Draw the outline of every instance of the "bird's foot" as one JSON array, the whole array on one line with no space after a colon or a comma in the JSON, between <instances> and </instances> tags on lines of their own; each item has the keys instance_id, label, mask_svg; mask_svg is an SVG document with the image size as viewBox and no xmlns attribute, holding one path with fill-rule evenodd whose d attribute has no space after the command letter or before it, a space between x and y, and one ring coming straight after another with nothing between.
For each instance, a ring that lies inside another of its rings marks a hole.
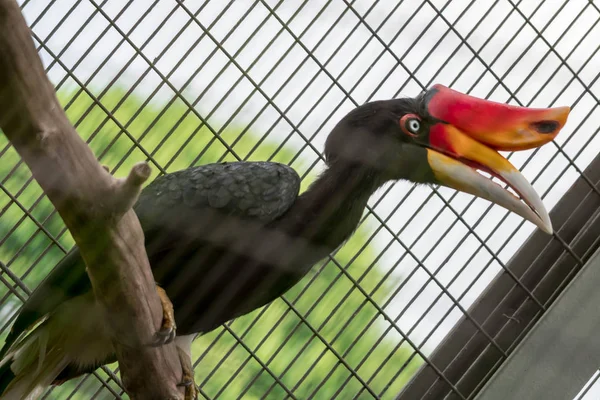
<instances>
[{"instance_id":1,"label":"bird's foot","mask_svg":"<svg viewBox=\"0 0 600 400\"><path fill-rule=\"evenodd\" d=\"M170 343L175 339L176 333L176 325L175 321L173 304L171 302L163 288L162 288L157 285L156 287L163 310L163 318L161 327L155 334L155 339L153 343L154 346L161 346Z\"/></svg>"},{"instance_id":2,"label":"bird's foot","mask_svg":"<svg viewBox=\"0 0 600 400\"><path fill-rule=\"evenodd\" d=\"M181 383L177 385L181 387L185 387L185 393L184 400L198 400L199 390L195 383L193 370L190 356L183 350L177 346L178 353L182 368L183 374Z\"/></svg>"}]
</instances>

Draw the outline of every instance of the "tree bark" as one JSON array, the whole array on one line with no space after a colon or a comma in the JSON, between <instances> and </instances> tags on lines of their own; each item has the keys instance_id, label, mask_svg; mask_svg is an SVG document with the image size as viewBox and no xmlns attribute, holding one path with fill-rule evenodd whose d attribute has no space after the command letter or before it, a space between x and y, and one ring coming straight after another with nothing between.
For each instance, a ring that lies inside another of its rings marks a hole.
<instances>
[{"instance_id":1,"label":"tree bark","mask_svg":"<svg viewBox=\"0 0 600 400\"><path fill-rule=\"evenodd\" d=\"M157 347L149 346L162 322L162 311L144 246L143 233L137 217L132 209L143 183L150 176L150 168L145 162L135 165L126 179L115 179L99 164L91 150L79 136L62 109L35 49L28 27L15 0L0 0L0 127L31 170L35 178L58 211L74 238L86 263L97 301L102 307L107 325L110 327L124 386L132 399L157 399L182 398L183 389L176 387L183 375L174 344Z\"/></svg>"}]
</instances>

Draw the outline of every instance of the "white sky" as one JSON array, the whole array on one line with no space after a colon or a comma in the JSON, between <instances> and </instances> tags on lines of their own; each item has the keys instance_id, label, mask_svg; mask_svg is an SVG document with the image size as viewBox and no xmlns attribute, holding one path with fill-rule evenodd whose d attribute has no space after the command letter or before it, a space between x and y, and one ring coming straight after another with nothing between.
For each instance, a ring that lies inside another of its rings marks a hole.
<instances>
[{"instance_id":1,"label":"white sky","mask_svg":"<svg viewBox=\"0 0 600 400\"><path fill-rule=\"evenodd\" d=\"M508 0L454 0L446 8L443 0L427 2L395 40L394 36L422 2L418 0L407 0L392 14L396 1L380 1L361 23L343 0L332 1L307 31L303 32L326 2L287 0L278 6L276 1L259 2L218 50L213 40L206 36L177 69L172 69L204 31L193 21L163 56L159 54L191 17L172 0L162 0L127 37L156 67L179 90L212 50L217 51L182 93L193 102L235 53L236 65L229 65L196 107L215 129L219 129L245 99L252 96L234 120L236 126L246 126L267 103L271 102L252 127L253 132L266 132L283 111L294 126L281 120L271 135L277 141L298 129L306 138L316 134L312 142L319 151L330 129L353 105L397 95L414 96L433 83L441 83L461 91L503 102L535 106L571 105L582 96L556 142L540 149L522 172L541 195L549 211L578 176L578 172L556 148L568 141L562 149L581 171L600 151L600 139L596 138L598 114L596 96L600 96L598 77L600 57L596 53L600 27L586 33L599 20L600 12L588 0L569 0L557 18L547 23L566 1L547 1L531 16L540 1L522 0L516 11ZM501 269L488 250L481 248L480 237L494 253L508 240L497 258L505 264L534 229L515 215L509 215L490 238L490 233L508 212L495 205L480 223L475 224L490 203L478 199L466 210L473 197L442 188L439 192L464 219L477 235L470 234L462 221L445 233L457 216L446 208L418 241L414 241L444 204L438 195L431 197L418 218L403 229L403 225L432 191L426 187L416 188L393 215L389 213L412 187L408 183L396 184L374 210L392 232L402 231L400 244L384 228L375 238L381 248L393 241L378 266L386 272L402 257L394 275L404 278L419 263L404 250L403 243L429 271L437 271L436 278L445 285L456 276L470 256L475 256L448 290L466 309ZM75 0L57 0L32 30L71 69L85 51L90 51L73 72L84 83L123 38L115 27L127 33L153 2L136 0L115 20L127 1L109 0L102 6L103 17L91 0L82 0L61 27L46 40ZM418 343L427 336L453 303L447 296L442 296L423 321L415 323L441 291L420 267L386 310L392 318L412 303L397 324ZM88 85L97 94L133 58L132 62L118 80L128 87L148 69L148 63L126 41ZM220 42L255 1L236 0L209 31ZM431 351L462 314L455 308L424 346ZM211 1L197 18L204 27L211 25L228 1ZM48 4L48 0L31 0L23 10L30 25ZM152 92L163 80L152 70L136 91L144 96ZM286 22L303 3L307 3L288 25L291 33L283 29L281 24L264 6L276 7L276 16ZM357 0L352 7L362 17L374 2ZM532 153L528 151L513 155L510 159L519 169ZM66 72L57 65L48 72L55 84L63 78ZM196 0L185 0L184 5L193 14L205 2ZM164 101L174 94L165 85L155 100ZM220 106L212 110L239 77L241 81ZM174 8L174 12L150 42L143 44ZM69 47L64 48L88 18L92 19ZM89 46L109 24L113 25L94 48ZM265 17L266 22L244 48L240 48ZM306 47L319 62L309 58L294 76L292 71L307 58ZM486 265L490 265L469 291L464 290ZM445 256L464 240L458 252L442 266ZM309 147L302 152L304 161L317 159ZM277 39L250 69L257 56L276 35ZM297 133L289 143L299 148L304 143ZM343 16L319 46L318 42L342 14ZM493 10L477 28L473 29L493 3ZM46 66L53 60L46 51L40 51ZM480 51L478 60L463 42L465 37L469 47ZM331 60L331 55L347 37L348 41ZM495 29L510 14L497 33L486 43ZM295 96L308 85L308 89L298 102ZM422 294L413 303L411 297L425 286ZM283 56L274 74L264 78ZM545 57L539 69L529 76L535 65ZM519 12L529 17L533 27L527 24ZM458 20L460 13L470 4L470 10ZM553 45L558 55L550 51L545 41ZM384 190L370 200L375 205ZM369 220L374 230L378 223L372 216ZM568 25L585 8L563 37ZM434 44L445 35L445 39L432 51ZM452 24L456 32L450 31L444 19ZM288 77L290 82L275 96ZM424 36L420 32L433 20ZM328 93L311 112L321 95ZM355 61L349 63L367 41ZM254 81L265 95L255 91ZM406 52L415 40L419 40L412 50ZM512 66L525 50L525 57ZM433 8L443 11L441 19ZM458 75L468 62L471 66ZM341 104L331 118L327 116ZM502 84L492 91L500 78ZM505 52L500 51L511 40ZM562 175L549 191L549 186Z\"/></svg>"}]
</instances>

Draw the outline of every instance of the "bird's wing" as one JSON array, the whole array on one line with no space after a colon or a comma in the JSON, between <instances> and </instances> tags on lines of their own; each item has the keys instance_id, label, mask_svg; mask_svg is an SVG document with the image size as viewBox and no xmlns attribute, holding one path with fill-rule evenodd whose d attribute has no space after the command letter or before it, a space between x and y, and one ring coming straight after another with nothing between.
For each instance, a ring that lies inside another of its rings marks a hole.
<instances>
[{"instance_id":1,"label":"bird's wing","mask_svg":"<svg viewBox=\"0 0 600 400\"><path fill-rule=\"evenodd\" d=\"M136 212L143 226L165 220L165 213L173 217L188 213L192 216L200 209L218 210L219 214L237 217L267 223L276 219L288 210L295 201L299 191L300 179L297 173L289 166L272 162L233 162L198 166L159 177L144 189L135 207Z\"/></svg>"},{"instance_id":2,"label":"bird's wing","mask_svg":"<svg viewBox=\"0 0 600 400\"><path fill-rule=\"evenodd\" d=\"M172 251L188 246L187 250L210 243L223 247L245 235L242 226L251 225L255 227L263 226L283 215L294 203L298 195L300 184L300 176L291 168L282 164L270 162L234 162L199 166L159 177L143 191L135 207L135 211L143 227L146 238L146 248L151 259L154 254L175 257Z\"/></svg>"},{"instance_id":3,"label":"bird's wing","mask_svg":"<svg viewBox=\"0 0 600 400\"><path fill-rule=\"evenodd\" d=\"M143 190L135 208L146 237L147 250L151 265L158 254L173 250L182 232L192 232L201 236L203 223L201 214L209 210L217 216L230 216L256 221L265 224L278 218L292 206L299 192L300 178L293 169L283 164L268 162L235 162L200 166L160 176ZM74 249L57 266L36 289L23 306L0 353L0 359L17 338L63 302L92 290L79 249ZM155 241L160 246L148 246L148 240L156 239L159 235L167 239Z\"/></svg>"}]
</instances>

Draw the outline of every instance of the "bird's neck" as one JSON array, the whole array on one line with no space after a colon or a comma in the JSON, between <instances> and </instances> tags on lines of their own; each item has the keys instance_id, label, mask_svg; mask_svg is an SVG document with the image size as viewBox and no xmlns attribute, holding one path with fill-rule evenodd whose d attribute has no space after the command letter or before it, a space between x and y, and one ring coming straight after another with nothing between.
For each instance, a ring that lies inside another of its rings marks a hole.
<instances>
[{"instance_id":1,"label":"bird's neck","mask_svg":"<svg viewBox=\"0 0 600 400\"><path fill-rule=\"evenodd\" d=\"M289 214L294 216L292 221L287 221L288 232L303 238L316 245L323 246L331 251L338 247L349 238L357 227L363 212L371 195L384 183L376 174L357 166L337 164L330 167L322 173L316 181L300 196Z\"/></svg>"}]
</instances>

